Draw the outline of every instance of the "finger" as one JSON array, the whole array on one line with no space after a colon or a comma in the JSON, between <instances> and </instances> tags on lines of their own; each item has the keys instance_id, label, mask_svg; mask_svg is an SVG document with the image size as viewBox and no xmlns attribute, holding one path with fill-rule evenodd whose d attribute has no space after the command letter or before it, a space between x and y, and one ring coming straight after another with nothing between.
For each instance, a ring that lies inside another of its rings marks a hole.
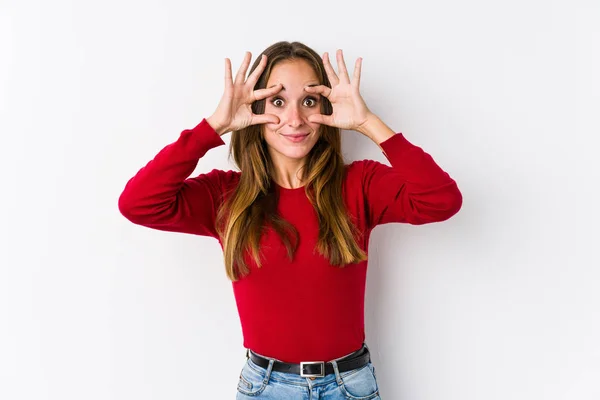
<instances>
[{"instance_id":1,"label":"finger","mask_svg":"<svg viewBox=\"0 0 600 400\"><path fill-rule=\"evenodd\" d=\"M253 114L252 117L251 125L259 124L272 123L277 124L281 121L279 119L276 115L270 114Z\"/></svg>"},{"instance_id":2,"label":"finger","mask_svg":"<svg viewBox=\"0 0 600 400\"><path fill-rule=\"evenodd\" d=\"M273 87L264 89L260 89L256 90L253 92L254 98L255 101L264 99L277 93L282 89L283 86L280 82Z\"/></svg>"},{"instance_id":3,"label":"finger","mask_svg":"<svg viewBox=\"0 0 600 400\"><path fill-rule=\"evenodd\" d=\"M232 77L231 62L229 58L225 58L225 70L224 83L225 89L226 91L230 90L233 85Z\"/></svg>"},{"instance_id":4,"label":"finger","mask_svg":"<svg viewBox=\"0 0 600 400\"><path fill-rule=\"evenodd\" d=\"M251 54L250 52L246 52L244 59L237 73L235 80L235 85L242 85L245 79L246 72L250 63L251 58Z\"/></svg>"},{"instance_id":5,"label":"finger","mask_svg":"<svg viewBox=\"0 0 600 400\"><path fill-rule=\"evenodd\" d=\"M332 89L324 85L319 85L317 86L308 86L304 88L304 90L310 93L316 93L328 98L331 93Z\"/></svg>"},{"instance_id":6,"label":"finger","mask_svg":"<svg viewBox=\"0 0 600 400\"><path fill-rule=\"evenodd\" d=\"M261 60L259 64L255 70L251 74L246 82L246 84L253 88L254 87L266 65L267 61L267 56L263 54L261 57Z\"/></svg>"},{"instance_id":7,"label":"finger","mask_svg":"<svg viewBox=\"0 0 600 400\"><path fill-rule=\"evenodd\" d=\"M333 126L334 118L330 115L318 114L315 114L308 116L308 120L313 123L323 124L326 125Z\"/></svg>"},{"instance_id":8,"label":"finger","mask_svg":"<svg viewBox=\"0 0 600 400\"><path fill-rule=\"evenodd\" d=\"M360 86L361 69L362 63L362 58L359 57L356 61L355 64L353 76L353 80L352 85L357 88L361 87Z\"/></svg>"},{"instance_id":9,"label":"finger","mask_svg":"<svg viewBox=\"0 0 600 400\"><path fill-rule=\"evenodd\" d=\"M341 81L345 83L350 83L350 81L348 73L343 56L343 53L341 49L338 49L336 53L337 63L338 69L338 73L340 80Z\"/></svg>"},{"instance_id":10,"label":"finger","mask_svg":"<svg viewBox=\"0 0 600 400\"><path fill-rule=\"evenodd\" d=\"M326 51L323 56L323 61L326 72L327 75L329 80L333 87L339 83L339 80L330 62L328 53Z\"/></svg>"}]
</instances>

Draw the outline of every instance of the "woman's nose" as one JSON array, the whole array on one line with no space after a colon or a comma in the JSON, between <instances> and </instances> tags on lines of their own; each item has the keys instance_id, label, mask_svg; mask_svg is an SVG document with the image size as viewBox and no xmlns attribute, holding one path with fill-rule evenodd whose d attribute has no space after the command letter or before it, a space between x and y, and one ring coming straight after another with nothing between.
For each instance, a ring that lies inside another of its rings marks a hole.
<instances>
[{"instance_id":1,"label":"woman's nose","mask_svg":"<svg viewBox=\"0 0 600 400\"><path fill-rule=\"evenodd\" d=\"M286 123L290 126L294 127L301 126L303 123L303 116L301 111L298 106L294 105L290 105L286 111Z\"/></svg>"}]
</instances>

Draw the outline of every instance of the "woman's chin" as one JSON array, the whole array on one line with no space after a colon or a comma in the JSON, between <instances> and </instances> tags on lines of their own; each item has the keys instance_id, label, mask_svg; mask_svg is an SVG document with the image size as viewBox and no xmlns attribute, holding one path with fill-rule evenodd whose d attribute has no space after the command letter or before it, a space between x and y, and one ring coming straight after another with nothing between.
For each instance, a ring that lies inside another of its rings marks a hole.
<instances>
[{"instance_id":1,"label":"woman's chin","mask_svg":"<svg viewBox=\"0 0 600 400\"><path fill-rule=\"evenodd\" d=\"M284 158L294 160L300 160L304 158L309 154L311 149L307 146L286 146L283 148L270 148L272 157L274 155L278 158Z\"/></svg>"}]
</instances>

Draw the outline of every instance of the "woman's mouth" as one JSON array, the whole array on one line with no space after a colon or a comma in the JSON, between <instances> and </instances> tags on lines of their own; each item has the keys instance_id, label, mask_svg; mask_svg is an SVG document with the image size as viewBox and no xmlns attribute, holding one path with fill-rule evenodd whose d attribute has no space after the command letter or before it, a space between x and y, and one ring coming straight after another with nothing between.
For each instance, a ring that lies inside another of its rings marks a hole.
<instances>
[{"instance_id":1,"label":"woman's mouth","mask_svg":"<svg viewBox=\"0 0 600 400\"><path fill-rule=\"evenodd\" d=\"M294 143L298 143L301 142L306 139L309 135L309 133L305 133L307 134L299 134L283 135L284 137Z\"/></svg>"}]
</instances>

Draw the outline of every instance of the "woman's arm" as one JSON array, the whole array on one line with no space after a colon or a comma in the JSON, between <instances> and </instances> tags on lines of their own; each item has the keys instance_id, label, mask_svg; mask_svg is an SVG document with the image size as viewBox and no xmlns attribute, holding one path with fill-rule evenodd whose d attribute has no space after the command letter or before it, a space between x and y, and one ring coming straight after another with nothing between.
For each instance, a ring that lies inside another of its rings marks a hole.
<instances>
[{"instance_id":1,"label":"woman's arm","mask_svg":"<svg viewBox=\"0 0 600 400\"><path fill-rule=\"evenodd\" d=\"M419 224L441 221L449 218L461 208L462 196L455 182L435 162L432 158L420 148L409 143L402 134L397 134L370 111L360 93L360 82L362 58L356 59L352 82L347 70L341 49L336 52L338 75L333 69L327 52L323 54L323 63L332 87L321 85L304 88L307 92L320 94L331 102L333 109L331 115L315 114L308 117L310 121L345 129L358 131L370 138L379 146L392 165L391 167L372 160L363 161L362 186L368 210L368 223L371 227L390 222L404 222Z\"/></svg>"},{"instance_id":2,"label":"woman's arm","mask_svg":"<svg viewBox=\"0 0 600 400\"><path fill-rule=\"evenodd\" d=\"M199 160L210 149L225 144L217 132L203 119L195 128L182 131L177 141L166 146L128 181L119 198L118 204L120 212L133 223L160 230L171 231L217 237L214 222L218 205L222 202L223 191L236 173L232 171L213 170L207 174L202 174L193 178L188 178L197 166Z\"/></svg>"},{"instance_id":3,"label":"woman's arm","mask_svg":"<svg viewBox=\"0 0 600 400\"><path fill-rule=\"evenodd\" d=\"M462 195L456 183L445 171L440 168L430 155L411 143L400 133L395 133L375 115L370 114L366 123L360 126L357 130L370 138L382 149L383 153L390 162L391 167L372 160L365 160L363 172L363 190L368 206L369 227L392 222L405 222L413 224L422 224L447 220L459 211L462 205Z\"/></svg>"},{"instance_id":4,"label":"woman's arm","mask_svg":"<svg viewBox=\"0 0 600 400\"><path fill-rule=\"evenodd\" d=\"M226 193L231 187L231 182L239 177L238 172L213 170L209 173L193 178L187 179L196 167L199 160L210 149L224 144L221 135L233 131L240 130L250 125L279 122L278 116L267 114L254 114L251 109L251 104L255 101L273 95L282 89L281 84L268 89L254 90L254 86L267 63L267 57L263 55L259 64L246 80L245 77L251 58L251 53L247 52L234 81L232 76L231 61L226 57L224 72L224 92L214 113L191 130L184 130L177 141L165 147L143 168L129 181L119 199L119 209L124 216L134 223L157 229L218 237L215 228L216 213Z\"/></svg>"}]
</instances>

